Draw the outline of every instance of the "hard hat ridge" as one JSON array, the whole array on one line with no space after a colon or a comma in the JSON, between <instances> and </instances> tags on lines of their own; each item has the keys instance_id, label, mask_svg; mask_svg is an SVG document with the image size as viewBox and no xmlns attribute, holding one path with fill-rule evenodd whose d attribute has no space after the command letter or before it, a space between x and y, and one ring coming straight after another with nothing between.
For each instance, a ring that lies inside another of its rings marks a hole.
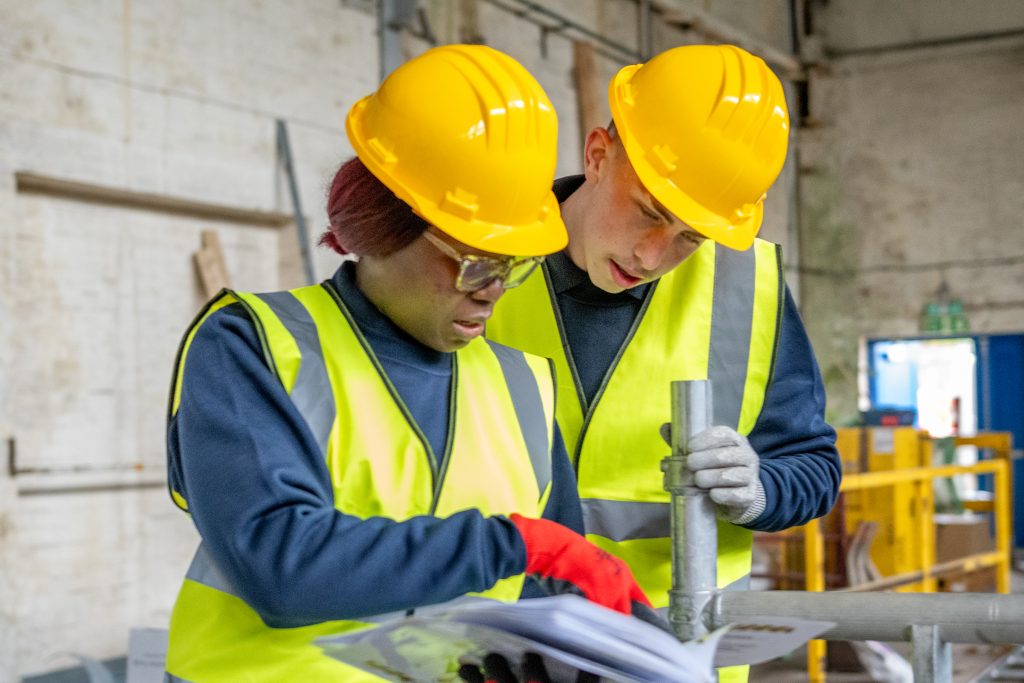
<instances>
[{"instance_id":1,"label":"hard hat ridge","mask_svg":"<svg viewBox=\"0 0 1024 683\"><path fill-rule=\"evenodd\" d=\"M787 153L789 123L782 84L762 59L732 45L696 45L674 48L660 54L644 64L624 67L608 86L613 119L631 164L647 190L686 224L723 245L740 250L748 248L761 226L765 193L778 176Z\"/></svg>"},{"instance_id":2,"label":"hard hat ridge","mask_svg":"<svg viewBox=\"0 0 1024 683\"><path fill-rule=\"evenodd\" d=\"M565 247L567 236L552 189L557 150L557 119L552 105L537 81L513 58L481 45L448 45L432 49L396 69L373 94L354 104L345 123L349 138L358 155L374 175L425 220L467 245L496 253L516 255L543 255Z\"/></svg>"}]
</instances>

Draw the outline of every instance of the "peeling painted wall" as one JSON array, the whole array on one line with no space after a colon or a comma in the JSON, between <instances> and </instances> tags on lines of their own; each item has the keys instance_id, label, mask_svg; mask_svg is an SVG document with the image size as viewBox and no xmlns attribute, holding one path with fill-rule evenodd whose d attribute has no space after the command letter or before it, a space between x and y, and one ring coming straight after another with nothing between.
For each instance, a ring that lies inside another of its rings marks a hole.
<instances>
[{"instance_id":1,"label":"peeling painted wall","mask_svg":"<svg viewBox=\"0 0 1024 683\"><path fill-rule=\"evenodd\" d=\"M88 3L50 1L30 3L0 1L0 325L0 430L6 464L8 439L13 440L19 468L59 469L57 473L0 473L0 682L75 664L68 652L101 658L124 655L131 626L164 626L198 537L188 519L171 505L165 489L164 418L171 365L180 336L204 299L191 261L202 229L217 229L234 285L246 289L277 289L279 265L296 246L276 229L16 191L14 172L28 172L117 189L164 195L247 210L292 212L276 160L274 119L288 120L304 208L315 231L321 229L324 186L331 172L350 151L343 133L342 112L377 83L375 16L339 2L246 2L176 3L97 0ZM317 263L321 275L333 270L337 260L322 252Z\"/></svg>"},{"instance_id":2,"label":"peeling painted wall","mask_svg":"<svg viewBox=\"0 0 1024 683\"><path fill-rule=\"evenodd\" d=\"M857 340L864 336L908 335L918 331L922 305L936 297L943 282L952 296L962 299L973 330L987 332L1024 330L1024 232L1018 228L1024 211L1024 141L1019 129L1024 118L1024 38L1012 38L953 46L833 59L830 72L816 76L812 84L813 110L822 127L803 132L804 169L801 177L804 311L826 380L831 414L842 423L856 416Z\"/></svg>"}]
</instances>

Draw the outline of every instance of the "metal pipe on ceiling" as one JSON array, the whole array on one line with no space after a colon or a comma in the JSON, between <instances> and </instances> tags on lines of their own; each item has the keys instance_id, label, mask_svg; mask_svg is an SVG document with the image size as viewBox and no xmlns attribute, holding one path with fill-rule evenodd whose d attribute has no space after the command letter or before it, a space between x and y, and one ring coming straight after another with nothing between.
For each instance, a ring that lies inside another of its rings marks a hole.
<instances>
[{"instance_id":1,"label":"metal pipe on ceiling","mask_svg":"<svg viewBox=\"0 0 1024 683\"><path fill-rule=\"evenodd\" d=\"M540 27L544 31L562 35L568 39L581 36L594 44L596 51L608 58L621 63L638 63L643 61L638 50L614 41L568 17L529 0L484 0L489 4ZM540 17L550 19L553 23L542 21Z\"/></svg>"}]
</instances>

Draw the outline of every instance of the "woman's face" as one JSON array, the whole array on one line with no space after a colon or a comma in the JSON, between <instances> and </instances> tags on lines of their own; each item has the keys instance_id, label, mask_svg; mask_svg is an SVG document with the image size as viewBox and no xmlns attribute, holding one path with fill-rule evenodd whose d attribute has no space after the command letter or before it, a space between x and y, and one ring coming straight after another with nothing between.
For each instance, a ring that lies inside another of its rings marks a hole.
<instances>
[{"instance_id":1,"label":"woman's face","mask_svg":"<svg viewBox=\"0 0 1024 683\"><path fill-rule=\"evenodd\" d=\"M362 256L356 266L356 280L361 290L387 317L422 344L441 352L453 352L465 346L473 339L483 334L486 321L491 315L494 305L504 292L502 282L496 279L477 291L463 292L455 288L460 266L457 261L446 255L422 235L407 246L387 256ZM461 254L493 255L472 248L440 233L433 233Z\"/></svg>"}]
</instances>

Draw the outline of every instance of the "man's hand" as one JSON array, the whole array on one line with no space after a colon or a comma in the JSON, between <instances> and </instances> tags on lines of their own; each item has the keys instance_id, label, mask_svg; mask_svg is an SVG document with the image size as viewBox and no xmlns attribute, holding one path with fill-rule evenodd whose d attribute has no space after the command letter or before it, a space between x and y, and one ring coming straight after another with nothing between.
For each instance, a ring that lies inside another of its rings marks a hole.
<instances>
[{"instance_id":1,"label":"man's hand","mask_svg":"<svg viewBox=\"0 0 1024 683\"><path fill-rule=\"evenodd\" d=\"M744 524L754 521L764 511L766 503L765 493L759 477L759 456L751 447L746 437L725 426L713 426L695 435L688 443L687 467L694 475L696 485L709 491L710 498L717 504L720 516L728 521L738 524Z\"/></svg>"},{"instance_id":2,"label":"man's hand","mask_svg":"<svg viewBox=\"0 0 1024 683\"><path fill-rule=\"evenodd\" d=\"M694 473L695 485L708 491L711 499L718 506L719 516L727 521L737 524L746 524L755 520L764 511L766 504L765 493L759 477L759 457L744 436L726 426L713 426L695 435L688 444L687 468ZM659 432L668 445L672 444L670 423L663 423Z\"/></svg>"}]
</instances>

